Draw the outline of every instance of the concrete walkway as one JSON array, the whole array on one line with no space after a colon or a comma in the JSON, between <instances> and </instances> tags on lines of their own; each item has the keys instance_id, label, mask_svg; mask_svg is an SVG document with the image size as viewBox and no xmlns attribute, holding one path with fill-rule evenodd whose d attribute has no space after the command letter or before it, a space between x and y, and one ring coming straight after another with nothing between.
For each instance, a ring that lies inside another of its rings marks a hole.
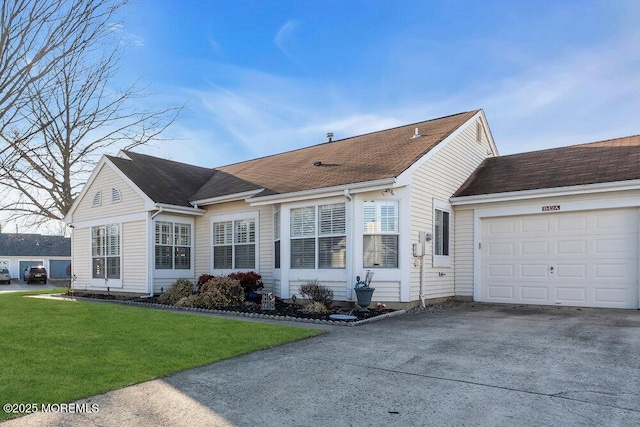
<instances>
[{"instance_id":1,"label":"concrete walkway","mask_svg":"<svg viewBox=\"0 0 640 427\"><path fill-rule=\"evenodd\" d=\"M640 426L640 311L466 304L446 311L412 313L357 327L331 327L328 334L217 363L83 400L79 404L97 405L94 413L38 413L4 423L3 427L22 426L414 426Z\"/></svg>"}]
</instances>

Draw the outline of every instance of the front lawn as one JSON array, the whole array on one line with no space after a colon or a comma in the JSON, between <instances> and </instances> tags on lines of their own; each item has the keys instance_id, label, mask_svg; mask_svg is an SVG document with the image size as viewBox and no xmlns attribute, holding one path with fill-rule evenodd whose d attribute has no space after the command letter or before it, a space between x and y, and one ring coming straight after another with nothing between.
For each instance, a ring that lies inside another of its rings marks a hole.
<instances>
[{"instance_id":1,"label":"front lawn","mask_svg":"<svg viewBox=\"0 0 640 427\"><path fill-rule=\"evenodd\" d=\"M283 326L223 319L112 304L48 300L24 297L25 293L0 294L0 396L3 403L59 403L68 402L228 358L315 335L322 331ZM0 421L12 416L0 410Z\"/></svg>"}]
</instances>

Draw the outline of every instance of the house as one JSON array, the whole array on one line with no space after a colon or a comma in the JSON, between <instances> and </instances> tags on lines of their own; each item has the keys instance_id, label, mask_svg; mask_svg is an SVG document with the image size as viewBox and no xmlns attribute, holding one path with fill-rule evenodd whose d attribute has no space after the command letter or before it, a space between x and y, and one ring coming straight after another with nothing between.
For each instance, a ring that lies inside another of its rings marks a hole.
<instances>
[{"instance_id":1,"label":"house","mask_svg":"<svg viewBox=\"0 0 640 427\"><path fill-rule=\"evenodd\" d=\"M316 145L213 169L179 163L129 151L102 157L65 219L72 228L73 287L80 290L105 291L139 294L156 294L169 287L177 278L195 279L202 274L225 274L235 271L253 270L261 274L267 289L286 299L298 294L300 285L316 279L333 290L336 300L353 301L355 277L374 270L374 300L393 306L416 306L420 300L435 300L455 296L454 215L449 199L485 159L498 154L483 110L477 110Z\"/></svg>"},{"instance_id":2,"label":"house","mask_svg":"<svg viewBox=\"0 0 640 427\"><path fill-rule=\"evenodd\" d=\"M316 279L333 290L336 301L354 301L354 278L373 270L374 301L393 307L405 307L452 298L501 303L640 308L639 285L640 140L639 136L499 157L483 110L477 110L403 126L212 169L187 165L128 151L102 158L65 219L74 228L72 236L74 288L97 292L107 290L136 294L158 294L178 278L252 270L261 274L267 289L284 300L298 294L300 285Z\"/></svg>"},{"instance_id":3,"label":"house","mask_svg":"<svg viewBox=\"0 0 640 427\"><path fill-rule=\"evenodd\" d=\"M486 159L467 181L455 193L451 200L455 212L456 278L456 296L470 296L479 301L506 303L628 308L639 309L639 265L638 261L640 196L640 135L610 140Z\"/></svg>"},{"instance_id":4,"label":"house","mask_svg":"<svg viewBox=\"0 0 640 427\"><path fill-rule=\"evenodd\" d=\"M71 239L61 236L55 236L36 234L4 233L0 233L0 267L7 267L12 278L24 280L24 270L31 266L44 265L51 278L69 278L71 269Z\"/></svg>"}]
</instances>

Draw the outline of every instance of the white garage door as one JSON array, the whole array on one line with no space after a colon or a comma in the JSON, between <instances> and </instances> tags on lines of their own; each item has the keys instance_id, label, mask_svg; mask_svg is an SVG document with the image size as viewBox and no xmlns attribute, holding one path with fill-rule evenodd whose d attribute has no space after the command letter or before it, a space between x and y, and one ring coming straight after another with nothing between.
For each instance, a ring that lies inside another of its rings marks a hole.
<instances>
[{"instance_id":1,"label":"white garage door","mask_svg":"<svg viewBox=\"0 0 640 427\"><path fill-rule=\"evenodd\" d=\"M481 250L482 267L480 289L482 301L493 302L599 307L638 308L638 212L635 208L567 213L557 213L484 219L482 223L482 235Z\"/></svg>"}]
</instances>

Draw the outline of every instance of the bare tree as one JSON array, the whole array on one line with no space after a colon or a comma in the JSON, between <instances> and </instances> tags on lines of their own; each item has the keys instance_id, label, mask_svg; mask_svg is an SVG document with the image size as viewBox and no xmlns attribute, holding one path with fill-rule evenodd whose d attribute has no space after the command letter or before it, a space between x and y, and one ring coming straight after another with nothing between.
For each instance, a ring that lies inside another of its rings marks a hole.
<instances>
[{"instance_id":1,"label":"bare tree","mask_svg":"<svg viewBox=\"0 0 640 427\"><path fill-rule=\"evenodd\" d=\"M114 78L118 70L124 45L117 31L121 26L115 15L125 4L127 0L26 0L17 2L12 9L6 1L2 5L0 54L0 208L11 212L11 219L29 217L31 224L63 219L102 152L116 148L133 148L159 138L161 134L175 119L181 108L175 107L146 109L142 107L149 94L136 82L122 90L113 89ZM71 22L73 26L73 32L66 31ZM10 59L23 65L10 65Z\"/></svg>"}]
</instances>

